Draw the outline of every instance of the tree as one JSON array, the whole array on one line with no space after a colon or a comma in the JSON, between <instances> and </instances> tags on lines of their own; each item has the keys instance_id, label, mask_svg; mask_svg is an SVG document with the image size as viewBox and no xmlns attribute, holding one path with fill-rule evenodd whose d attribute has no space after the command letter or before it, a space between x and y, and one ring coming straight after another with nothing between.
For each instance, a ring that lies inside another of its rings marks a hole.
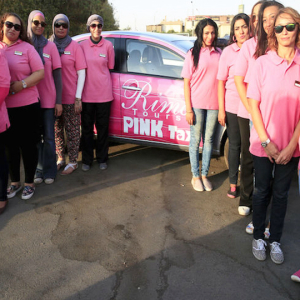
<instances>
[{"instance_id":1,"label":"tree","mask_svg":"<svg viewBox=\"0 0 300 300\"><path fill-rule=\"evenodd\" d=\"M104 30L114 30L118 29L114 15L113 7L109 4L107 0L88 0L84 1L78 0L25 0L21 1L17 0L0 0L0 10L2 13L7 12L15 12L21 17L25 24L27 24L27 20L30 12L36 9L41 10L44 14L46 18L46 23L48 24L45 30L45 35L48 36L52 34L52 21L55 16L60 13L67 15L70 21L70 30L69 35L72 36L86 32L86 23L89 16L93 14L98 14L102 16L104 21Z\"/></svg>"}]
</instances>

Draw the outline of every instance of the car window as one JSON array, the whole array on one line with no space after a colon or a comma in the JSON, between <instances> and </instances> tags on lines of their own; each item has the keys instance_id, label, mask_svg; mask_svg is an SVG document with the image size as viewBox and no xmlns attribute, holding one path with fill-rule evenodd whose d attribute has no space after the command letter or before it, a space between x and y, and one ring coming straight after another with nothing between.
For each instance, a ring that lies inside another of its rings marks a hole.
<instances>
[{"instance_id":1,"label":"car window","mask_svg":"<svg viewBox=\"0 0 300 300\"><path fill-rule=\"evenodd\" d=\"M114 49L115 47L115 38L107 37L104 38L109 41L113 44Z\"/></svg>"},{"instance_id":2,"label":"car window","mask_svg":"<svg viewBox=\"0 0 300 300\"><path fill-rule=\"evenodd\" d=\"M126 41L127 63L127 68L128 72L167 77L177 78L181 78L181 73L184 61L182 57L173 51L157 44L151 43L150 42L127 39Z\"/></svg>"},{"instance_id":3,"label":"car window","mask_svg":"<svg viewBox=\"0 0 300 300\"><path fill-rule=\"evenodd\" d=\"M115 54L115 60L114 69L112 69L112 71L116 71L117 65L117 61L116 54L115 45L116 39L111 37L105 37L105 40L107 40L111 42L113 46Z\"/></svg>"}]
</instances>

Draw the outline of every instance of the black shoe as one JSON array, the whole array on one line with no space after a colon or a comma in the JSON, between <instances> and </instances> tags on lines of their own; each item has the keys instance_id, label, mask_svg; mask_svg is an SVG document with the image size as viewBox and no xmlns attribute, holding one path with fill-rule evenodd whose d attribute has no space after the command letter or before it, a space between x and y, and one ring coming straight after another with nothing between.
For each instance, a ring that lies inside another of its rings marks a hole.
<instances>
[{"instance_id":1,"label":"black shoe","mask_svg":"<svg viewBox=\"0 0 300 300\"><path fill-rule=\"evenodd\" d=\"M232 199L237 197L237 187L230 187L227 193L227 195L229 198L233 198Z\"/></svg>"}]
</instances>

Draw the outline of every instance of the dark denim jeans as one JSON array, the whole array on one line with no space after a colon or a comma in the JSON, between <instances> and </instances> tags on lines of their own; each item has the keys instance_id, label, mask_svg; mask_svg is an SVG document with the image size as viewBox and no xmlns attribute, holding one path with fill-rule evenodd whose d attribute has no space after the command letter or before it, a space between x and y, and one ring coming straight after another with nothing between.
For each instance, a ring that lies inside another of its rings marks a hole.
<instances>
[{"instance_id":1,"label":"dark denim jeans","mask_svg":"<svg viewBox=\"0 0 300 300\"><path fill-rule=\"evenodd\" d=\"M40 112L41 112L41 140L38 145L39 156L38 157L38 163L35 175L35 177L47 179L48 178L55 178L57 172L56 161L55 144L54 123L55 121L54 108L42 108Z\"/></svg>"},{"instance_id":2,"label":"dark denim jeans","mask_svg":"<svg viewBox=\"0 0 300 300\"><path fill-rule=\"evenodd\" d=\"M7 199L7 189L9 172L7 159L6 158L5 149L4 138L5 132L1 133L0 134L0 201L6 201Z\"/></svg>"},{"instance_id":3,"label":"dark denim jeans","mask_svg":"<svg viewBox=\"0 0 300 300\"><path fill-rule=\"evenodd\" d=\"M227 133L229 141L229 151L228 155L229 167L229 178L230 184L237 184L239 171L240 158L241 150L241 139L239 126L237 114L226 112L226 123Z\"/></svg>"},{"instance_id":4,"label":"dark denim jeans","mask_svg":"<svg viewBox=\"0 0 300 300\"><path fill-rule=\"evenodd\" d=\"M9 165L10 178L12 182L20 182L20 167L21 157L22 155L25 175L25 183L33 183L38 160L38 151L37 146L39 139L39 118L40 104L37 102L26 106L11 108L7 108L11 126L7 131L6 138L7 157Z\"/></svg>"},{"instance_id":5,"label":"dark denim jeans","mask_svg":"<svg viewBox=\"0 0 300 300\"><path fill-rule=\"evenodd\" d=\"M110 102L98 103L82 103L81 121L82 131L82 161L84 164L91 165L93 161L94 155L94 125L96 125L97 132L96 153L96 158L98 163L102 163L107 162L108 158L109 143L108 139L109 127L109 121L111 105L111 100Z\"/></svg>"},{"instance_id":6,"label":"dark denim jeans","mask_svg":"<svg viewBox=\"0 0 300 300\"><path fill-rule=\"evenodd\" d=\"M250 134L249 119L241 118L243 117L238 117L238 121L241 139L241 160L240 165L241 163L240 182L240 199L239 206L246 206L252 208L253 181L253 159L251 154L249 150L250 144Z\"/></svg>"},{"instance_id":7,"label":"dark denim jeans","mask_svg":"<svg viewBox=\"0 0 300 300\"><path fill-rule=\"evenodd\" d=\"M288 164L284 165L280 165L273 163L271 163L269 159L265 157L261 157L253 156L255 175L255 187L253 195L253 215L254 235L254 239L264 239L264 235L266 220L267 209L270 201L270 195L272 192L273 198L271 205L270 226L270 237L269 242L271 243L275 241L280 242L282 234L287 206L288 193L293 176L296 174L299 158L292 158ZM274 173L274 179L273 176L273 171Z\"/></svg>"}]
</instances>

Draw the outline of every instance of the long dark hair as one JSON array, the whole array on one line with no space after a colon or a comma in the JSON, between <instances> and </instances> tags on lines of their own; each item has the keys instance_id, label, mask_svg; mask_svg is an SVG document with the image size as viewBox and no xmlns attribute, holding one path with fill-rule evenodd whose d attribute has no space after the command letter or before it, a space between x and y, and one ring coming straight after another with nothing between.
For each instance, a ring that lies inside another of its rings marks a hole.
<instances>
[{"instance_id":1,"label":"long dark hair","mask_svg":"<svg viewBox=\"0 0 300 300\"><path fill-rule=\"evenodd\" d=\"M248 28L249 28L249 25L250 19L248 15L243 13L238 13L240 14L235 15L233 19L232 19L230 31L230 37L228 46L236 42L236 40L234 40L235 34L235 29L234 31L236 21L241 20L241 19L244 20Z\"/></svg>"},{"instance_id":2,"label":"long dark hair","mask_svg":"<svg viewBox=\"0 0 300 300\"><path fill-rule=\"evenodd\" d=\"M20 38L21 40L29 43L32 44L31 40L28 38L27 33L26 26L25 28L24 23L20 17L20 16L15 13L9 12L5 13L1 16L0 26L1 26L0 36L0 40L3 41L3 37L4 33L3 29L4 25L5 22L8 17L13 16L17 18L20 22L21 28L19 36L19 40Z\"/></svg>"},{"instance_id":3,"label":"long dark hair","mask_svg":"<svg viewBox=\"0 0 300 300\"><path fill-rule=\"evenodd\" d=\"M256 34L256 29L254 25L255 20L254 17L254 9L256 6L261 4L265 2L267 0L261 0L257 2L256 2L252 8L251 14L250 17L250 31L251 37L254 37ZM256 18L258 17L257 15Z\"/></svg>"},{"instance_id":4,"label":"long dark hair","mask_svg":"<svg viewBox=\"0 0 300 300\"><path fill-rule=\"evenodd\" d=\"M197 69L199 61L200 53L201 49L203 45L203 31L205 27L209 25L214 27L215 33L215 38L212 44L212 47L216 48L217 44L218 32L218 27L216 23L212 20L207 18L202 20L200 20L195 29L195 33L197 37L197 38L194 44L194 47L191 49L193 58L194 66L195 69Z\"/></svg>"},{"instance_id":5,"label":"long dark hair","mask_svg":"<svg viewBox=\"0 0 300 300\"><path fill-rule=\"evenodd\" d=\"M265 54L268 46L267 35L263 27L263 16L264 10L268 7L274 6L278 7L278 9L284 8L284 6L280 3L276 1L272 0L273 1L267 1L262 4L259 11L258 21L257 28L257 43L256 50L254 54L255 59Z\"/></svg>"}]
</instances>

